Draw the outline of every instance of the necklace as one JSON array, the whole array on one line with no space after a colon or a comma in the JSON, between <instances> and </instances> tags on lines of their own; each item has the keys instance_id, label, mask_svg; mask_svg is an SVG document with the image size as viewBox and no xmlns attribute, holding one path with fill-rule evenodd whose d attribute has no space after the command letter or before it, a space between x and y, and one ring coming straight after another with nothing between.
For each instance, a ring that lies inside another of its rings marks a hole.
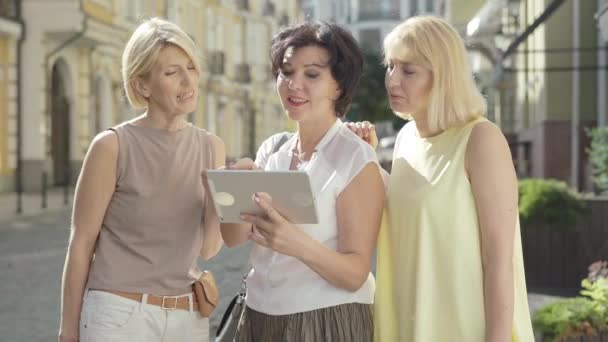
<instances>
[{"instance_id":1,"label":"necklace","mask_svg":"<svg viewBox=\"0 0 608 342\"><path fill-rule=\"evenodd\" d=\"M308 164L310 160L305 160L306 153L304 152L300 152L297 150L296 149L293 153L293 154L296 159L296 168L299 170L303 170Z\"/></svg>"},{"instance_id":2,"label":"necklace","mask_svg":"<svg viewBox=\"0 0 608 342\"><path fill-rule=\"evenodd\" d=\"M295 157L296 165L295 165L297 170L303 170L309 163L313 156L315 152L314 150L311 154L311 158L308 160L306 160L306 152L301 152L298 147L298 143L297 142L294 148L291 152L293 157Z\"/></svg>"}]
</instances>

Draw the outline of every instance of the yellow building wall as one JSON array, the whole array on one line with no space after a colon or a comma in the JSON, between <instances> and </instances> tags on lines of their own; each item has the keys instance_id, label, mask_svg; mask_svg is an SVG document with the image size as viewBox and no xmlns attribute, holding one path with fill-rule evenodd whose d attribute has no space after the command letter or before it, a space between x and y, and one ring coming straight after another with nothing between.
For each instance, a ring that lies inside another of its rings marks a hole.
<instances>
[{"instance_id":1,"label":"yellow building wall","mask_svg":"<svg viewBox=\"0 0 608 342\"><path fill-rule=\"evenodd\" d=\"M83 9L85 13L94 18L106 24L112 24L114 20L115 14L115 8L109 7L104 6L98 3L88 0L83 3Z\"/></svg>"},{"instance_id":2,"label":"yellow building wall","mask_svg":"<svg viewBox=\"0 0 608 342\"><path fill-rule=\"evenodd\" d=\"M8 164L8 117L7 113L8 109L8 71L9 59L8 61L9 38L4 36L0 36L0 175L8 175L10 170Z\"/></svg>"},{"instance_id":3,"label":"yellow building wall","mask_svg":"<svg viewBox=\"0 0 608 342\"><path fill-rule=\"evenodd\" d=\"M452 0L450 3L450 11L448 20L454 25L460 28L465 25L470 21L486 2L486 0Z\"/></svg>"},{"instance_id":4,"label":"yellow building wall","mask_svg":"<svg viewBox=\"0 0 608 342\"><path fill-rule=\"evenodd\" d=\"M78 55L79 61L78 75L77 82L78 86L77 91L77 95L79 98L77 111L78 121L78 146L80 146L80 151L77 152L79 156L84 156L87 148L91 140L91 127L90 123L93 118L89 117L92 115L90 101L92 100L91 87L91 80L93 76L91 72L90 61L89 57L90 51L88 48L81 48Z\"/></svg>"}]
</instances>

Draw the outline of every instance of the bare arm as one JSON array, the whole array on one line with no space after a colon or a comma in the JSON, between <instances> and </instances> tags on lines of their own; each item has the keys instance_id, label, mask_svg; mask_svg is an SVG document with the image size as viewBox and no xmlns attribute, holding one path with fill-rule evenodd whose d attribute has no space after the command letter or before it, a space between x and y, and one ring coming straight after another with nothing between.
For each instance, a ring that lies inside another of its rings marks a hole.
<instances>
[{"instance_id":1,"label":"bare arm","mask_svg":"<svg viewBox=\"0 0 608 342\"><path fill-rule=\"evenodd\" d=\"M268 220L258 216L246 216L246 220L253 223L256 228L251 237L256 243L284 254L293 256L299 259L330 283L338 287L354 292L360 288L367 278L371 268L371 262L377 239L384 199L384 188L378 167L374 164L368 164L363 169L340 194L337 200L338 246L337 251L332 250L295 227L271 207L270 203L258 196L258 202L268 215ZM364 196L368 201L363 201Z\"/></svg>"},{"instance_id":2,"label":"bare arm","mask_svg":"<svg viewBox=\"0 0 608 342\"><path fill-rule=\"evenodd\" d=\"M481 236L481 247L484 275L484 294L485 302L486 342L503 342L511 341L514 299L513 288L513 253L515 233L518 211L518 205L517 180L509 149L506 140L500 130L490 122L485 122L476 125L473 129L467 148L465 161L477 207Z\"/></svg>"},{"instance_id":3,"label":"bare arm","mask_svg":"<svg viewBox=\"0 0 608 342\"><path fill-rule=\"evenodd\" d=\"M252 225L248 223L221 223L221 233L223 238L225 242L228 247L232 247L237 246L246 242L249 240L249 234L251 230ZM233 165L230 166L230 169L243 170L252 170L258 168L252 159L247 158L243 158Z\"/></svg>"},{"instance_id":4,"label":"bare arm","mask_svg":"<svg viewBox=\"0 0 608 342\"><path fill-rule=\"evenodd\" d=\"M203 259L207 260L216 255L222 247L223 242L220 230L220 224L218 216L215 211L209 191L205 191L205 210L204 219L202 223L203 239L203 244L201 248L200 255ZM214 168L224 167L226 156L224 143L222 139L214 135L211 135L209 140L212 146L215 162Z\"/></svg>"},{"instance_id":5,"label":"bare arm","mask_svg":"<svg viewBox=\"0 0 608 342\"><path fill-rule=\"evenodd\" d=\"M93 141L85 158L77 184L75 192L71 231L62 280L61 319L59 335L60 341L78 341L79 335L79 324L83 295L95 246L101 227L102 221L116 185L116 180L118 152L118 139L115 133L108 130L99 134Z\"/></svg>"}]
</instances>

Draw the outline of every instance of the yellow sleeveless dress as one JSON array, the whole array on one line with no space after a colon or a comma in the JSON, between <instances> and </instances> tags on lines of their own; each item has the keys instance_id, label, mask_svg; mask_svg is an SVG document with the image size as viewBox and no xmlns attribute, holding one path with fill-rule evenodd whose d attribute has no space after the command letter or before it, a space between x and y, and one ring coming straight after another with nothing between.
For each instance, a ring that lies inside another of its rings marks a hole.
<instances>
[{"instance_id":1,"label":"yellow sleeveless dress","mask_svg":"<svg viewBox=\"0 0 608 342\"><path fill-rule=\"evenodd\" d=\"M470 132L475 124L487 120L479 118L464 125L453 127L432 138L418 138L414 122L408 123L399 134L396 142L388 191L388 199L378 242L377 283L375 306L375 342L484 342L485 327L483 277L480 235L476 206L464 165L465 152ZM534 342L527 300L519 224L517 223L514 246L513 268L514 272L514 310L512 342Z\"/></svg>"}]
</instances>

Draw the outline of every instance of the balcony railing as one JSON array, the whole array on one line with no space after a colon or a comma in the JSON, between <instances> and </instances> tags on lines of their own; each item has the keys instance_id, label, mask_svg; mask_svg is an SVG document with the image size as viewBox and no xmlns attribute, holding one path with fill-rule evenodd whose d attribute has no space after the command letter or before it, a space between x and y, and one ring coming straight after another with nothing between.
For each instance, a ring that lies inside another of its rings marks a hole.
<instances>
[{"instance_id":1,"label":"balcony railing","mask_svg":"<svg viewBox=\"0 0 608 342\"><path fill-rule=\"evenodd\" d=\"M225 55L223 51L214 51L210 53L208 63L209 71L211 74L220 75L224 74L225 59Z\"/></svg>"},{"instance_id":2,"label":"balcony railing","mask_svg":"<svg viewBox=\"0 0 608 342\"><path fill-rule=\"evenodd\" d=\"M235 73L234 77L235 81L242 83L249 83L251 80L251 74L249 64L245 63L240 63L242 64L237 64L235 68Z\"/></svg>"}]
</instances>

